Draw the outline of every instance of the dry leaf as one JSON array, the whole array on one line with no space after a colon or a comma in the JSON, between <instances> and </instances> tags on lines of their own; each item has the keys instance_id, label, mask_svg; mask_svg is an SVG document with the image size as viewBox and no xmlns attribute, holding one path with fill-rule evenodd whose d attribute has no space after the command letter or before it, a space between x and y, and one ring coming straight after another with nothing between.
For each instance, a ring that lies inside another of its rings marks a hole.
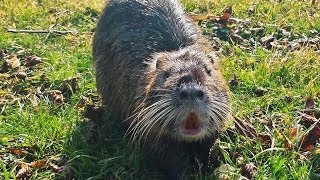
<instances>
[{"instance_id":1,"label":"dry leaf","mask_svg":"<svg viewBox=\"0 0 320 180\"><path fill-rule=\"evenodd\" d=\"M46 158L43 159L31 162L30 164L30 168L31 167L39 169L46 167L46 165L48 161L48 159Z\"/></svg>"},{"instance_id":2,"label":"dry leaf","mask_svg":"<svg viewBox=\"0 0 320 180\"><path fill-rule=\"evenodd\" d=\"M31 103L32 106L34 107L38 107L40 102L40 99L34 94L32 94L29 99Z\"/></svg>"},{"instance_id":3,"label":"dry leaf","mask_svg":"<svg viewBox=\"0 0 320 180\"><path fill-rule=\"evenodd\" d=\"M23 80L25 80L27 76L27 73L25 72L22 71L14 73L9 77L13 78L17 78Z\"/></svg>"},{"instance_id":4,"label":"dry leaf","mask_svg":"<svg viewBox=\"0 0 320 180\"><path fill-rule=\"evenodd\" d=\"M264 95L268 92L269 92L269 90L265 88L259 87L255 90L254 94L255 93L257 97L260 97Z\"/></svg>"},{"instance_id":5,"label":"dry leaf","mask_svg":"<svg viewBox=\"0 0 320 180\"><path fill-rule=\"evenodd\" d=\"M230 85L235 87L238 86L238 80L236 74L233 74L233 76L231 80L230 81Z\"/></svg>"},{"instance_id":6,"label":"dry leaf","mask_svg":"<svg viewBox=\"0 0 320 180\"><path fill-rule=\"evenodd\" d=\"M19 179L28 179L28 177L30 177L32 173L32 171L30 167L25 163L24 162L20 162L18 167L20 168L16 174L16 178Z\"/></svg>"},{"instance_id":7,"label":"dry leaf","mask_svg":"<svg viewBox=\"0 0 320 180\"><path fill-rule=\"evenodd\" d=\"M97 120L103 115L104 111L105 110L101 107L97 107L93 105L87 105L85 108L84 113L83 111L83 115L84 117L95 121L96 120Z\"/></svg>"},{"instance_id":8,"label":"dry leaf","mask_svg":"<svg viewBox=\"0 0 320 180\"><path fill-rule=\"evenodd\" d=\"M8 150L9 150L11 154L18 155L20 155L24 153L24 150L20 148L8 148Z\"/></svg>"},{"instance_id":9,"label":"dry leaf","mask_svg":"<svg viewBox=\"0 0 320 180\"><path fill-rule=\"evenodd\" d=\"M308 99L307 97L305 108L308 109L314 109L315 108L315 104L314 99L313 99L309 97Z\"/></svg>"},{"instance_id":10,"label":"dry leaf","mask_svg":"<svg viewBox=\"0 0 320 180\"><path fill-rule=\"evenodd\" d=\"M300 139L299 144L303 152L304 151L309 151L314 149L318 141L319 143L320 137L320 120L318 120L318 122L313 125L310 130L305 133Z\"/></svg>"},{"instance_id":11,"label":"dry leaf","mask_svg":"<svg viewBox=\"0 0 320 180\"><path fill-rule=\"evenodd\" d=\"M296 127L290 129L290 132L289 137L292 139L296 138L298 136L302 130L302 129L301 125L297 125Z\"/></svg>"},{"instance_id":12,"label":"dry leaf","mask_svg":"<svg viewBox=\"0 0 320 180\"><path fill-rule=\"evenodd\" d=\"M50 92L50 96L54 103L59 104L63 104L64 102L64 98L61 91L57 90L52 90L54 91Z\"/></svg>"},{"instance_id":13,"label":"dry leaf","mask_svg":"<svg viewBox=\"0 0 320 180\"><path fill-rule=\"evenodd\" d=\"M255 13L256 11L257 6L256 8L256 6L258 5L254 4L248 9L248 12L249 16Z\"/></svg>"},{"instance_id":14,"label":"dry leaf","mask_svg":"<svg viewBox=\"0 0 320 180\"><path fill-rule=\"evenodd\" d=\"M247 120L242 120L236 117L235 118L235 126L237 133L238 133L251 139L254 140L257 138L257 133L253 125Z\"/></svg>"},{"instance_id":15,"label":"dry leaf","mask_svg":"<svg viewBox=\"0 0 320 180\"><path fill-rule=\"evenodd\" d=\"M14 69L17 68L19 68L21 64L19 58L18 59L17 55L13 55L13 56L9 61L10 66Z\"/></svg>"},{"instance_id":16,"label":"dry leaf","mask_svg":"<svg viewBox=\"0 0 320 180\"><path fill-rule=\"evenodd\" d=\"M270 148L272 144L272 139L270 134L266 132L262 132L264 133L259 133L258 136L264 148Z\"/></svg>"},{"instance_id":17,"label":"dry leaf","mask_svg":"<svg viewBox=\"0 0 320 180\"><path fill-rule=\"evenodd\" d=\"M34 55L30 56L26 59L26 60L24 65L28 67L34 66L40 63L42 63L42 59L41 58Z\"/></svg>"},{"instance_id":18,"label":"dry leaf","mask_svg":"<svg viewBox=\"0 0 320 180\"><path fill-rule=\"evenodd\" d=\"M78 76L79 77L68 78L70 79L65 79L62 83L60 87L60 91L65 94L66 93L73 93L77 90L78 86L77 82L79 81L80 77Z\"/></svg>"},{"instance_id":19,"label":"dry leaf","mask_svg":"<svg viewBox=\"0 0 320 180\"><path fill-rule=\"evenodd\" d=\"M246 164L241 166L241 174L249 179L251 179L255 176L257 172L257 167L253 164L255 163L248 163Z\"/></svg>"},{"instance_id":20,"label":"dry leaf","mask_svg":"<svg viewBox=\"0 0 320 180\"><path fill-rule=\"evenodd\" d=\"M55 173L60 173L64 171L64 167L60 167L52 163L49 163L48 168L49 169L53 171Z\"/></svg>"},{"instance_id":21,"label":"dry leaf","mask_svg":"<svg viewBox=\"0 0 320 180\"><path fill-rule=\"evenodd\" d=\"M276 38L272 35L268 35L263 37L260 39L261 44L267 47L267 48L271 48L272 46L271 45L271 41L272 43L275 39Z\"/></svg>"},{"instance_id":22,"label":"dry leaf","mask_svg":"<svg viewBox=\"0 0 320 180\"><path fill-rule=\"evenodd\" d=\"M85 97L86 96L81 96L81 98L77 105L76 106L77 110L78 109L84 108L87 104L88 106L90 102L89 98Z\"/></svg>"},{"instance_id":23,"label":"dry leaf","mask_svg":"<svg viewBox=\"0 0 320 180\"><path fill-rule=\"evenodd\" d=\"M224 9L223 14L219 19L219 23L220 22L222 26L226 26L229 21L230 18L232 13L232 6L228 6Z\"/></svg>"}]
</instances>

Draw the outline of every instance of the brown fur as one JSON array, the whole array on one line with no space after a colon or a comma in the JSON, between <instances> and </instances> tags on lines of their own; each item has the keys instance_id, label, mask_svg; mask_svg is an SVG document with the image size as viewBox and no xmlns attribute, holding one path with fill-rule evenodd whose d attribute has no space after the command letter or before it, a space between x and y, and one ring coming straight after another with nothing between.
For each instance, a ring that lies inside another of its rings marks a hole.
<instances>
[{"instance_id":1,"label":"brown fur","mask_svg":"<svg viewBox=\"0 0 320 180\"><path fill-rule=\"evenodd\" d=\"M111 0L100 17L93 41L93 55L95 63L97 88L102 97L103 103L114 116L120 119L126 119L129 124L128 131L134 141L143 142L148 152L161 154L159 161L168 169L167 173L173 178L177 175L171 165L175 164L173 156L184 153L184 147L195 146L195 157L205 156L211 143L215 140L229 114L230 108L230 100L227 85L220 71L218 59L210 46L190 19L185 16L180 4L174 0ZM187 116L191 111L195 111L199 118L199 123L202 129L200 135L189 136L182 133L181 128ZM191 94L200 100L185 101L179 97L181 90L190 88L202 94ZM204 150L196 149L199 147L208 147Z\"/></svg>"}]
</instances>

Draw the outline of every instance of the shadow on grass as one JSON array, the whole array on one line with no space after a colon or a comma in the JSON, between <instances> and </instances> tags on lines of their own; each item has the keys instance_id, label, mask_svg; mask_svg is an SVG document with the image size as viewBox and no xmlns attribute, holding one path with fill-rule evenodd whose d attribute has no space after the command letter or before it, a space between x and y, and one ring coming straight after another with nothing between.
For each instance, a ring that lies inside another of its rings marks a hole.
<instances>
[{"instance_id":1,"label":"shadow on grass","mask_svg":"<svg viewBox=\"0 0 320 180\"><path fill-rule=\"evenodd\" d=\"M91 111L89 116L94 116L89 120L84 120L78 123L74 131L70 135L64 146L64 152L68 157L68 161L65 173L63 178L66 179L140 179L158 179L152 175L144 170L141 160L141 156L139 148L137 145L130 145L129 138L125 137L125 124L120 121L113 118L111 116L100 109L90 110ZM96 107L88 107L92 109Z\"/></svg>"}]
</instances>

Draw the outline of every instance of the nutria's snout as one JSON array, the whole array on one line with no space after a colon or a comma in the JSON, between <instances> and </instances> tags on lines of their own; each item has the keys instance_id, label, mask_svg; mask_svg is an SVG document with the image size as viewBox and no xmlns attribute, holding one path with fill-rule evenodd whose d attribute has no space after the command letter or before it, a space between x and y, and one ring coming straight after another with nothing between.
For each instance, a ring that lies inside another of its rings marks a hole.
<instances>
[{"instance_id":1,"label":"nutria's snout","mask_svg":"<svg viewBox=\"0 0 320 180\"><path fill-rule=\"evenodd\" d=\"M192 83L187 83L189 84L183 84L177 89L179 89L178 92L179 95L178 96L180 101L184 102L189 101L196 101L203 100L205 96L204 91L199 87L201 86L190 84Z\"/></svg>"},{"instance_id":2,"label":"nutria's snout","mask_svg":"<svg viewBox=\"0 0 320 180\"><path fill-rule=\"evenodd\" d=\"M204 138L209 132L210 121L210 117L208 113L208 108L210 108L208 105L209 102L208 97L204 91L203 87L196 82L192 82L192 78L188 76L180 78L184 80L180 82L182 82L173 94L173 98L176 109L179 109L177 115L175 122L176 129L175 132L177 139L192 141L198 140Z\"/></svg>"}]
</instances>

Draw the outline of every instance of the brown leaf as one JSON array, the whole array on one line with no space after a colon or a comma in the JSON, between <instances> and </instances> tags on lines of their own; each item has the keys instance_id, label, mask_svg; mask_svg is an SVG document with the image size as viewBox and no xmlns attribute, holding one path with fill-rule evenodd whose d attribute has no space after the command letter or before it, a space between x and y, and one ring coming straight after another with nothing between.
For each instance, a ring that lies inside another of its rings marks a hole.
<instances>
[{"instance_id":1,"label":"brown leaf","mask_svg":"<svg viewBox=\"0 0 320 180\"><path fill-rule=\"evenodd\" d=\"M315 108L315 104L314 99L313 99L309 97L308 99L307 97L305 108L307 109L311 109Z\"/></svg>"},{"instance_id":2,"label":"brown leaf","mask_svg":"<svg viewBox=\"0 0 320 180\"><path fill-rule=\"evenodd\" d=\"M28 57L27 58L24 65L28 67L34 66L40 63L42 63L42 59L41 58L34 55Z\"/></svg>"},{"instance_id":3,"label":"brown leaf","mask_svg":"<svg viewBox=\"0 0 320 180\"><path fill-rule=\"evenodd\" d=\"M62 92L58 90L52 90L54 91L50 92L50 96L54 103L59 104L63 104L64 102L64 98Z\"/></svg>"},{"instance_id":4,"label":"brown leaf","mask_svg":"<svg viewBox=\"0 0 320 180\"><path fill-rule=\"evenodd\" d=\"M248 10L248 12L249 16L255 13L256 11L256 7L257 9L256 4L253 4Z\"/></svg>"},{"instance_id":5,"label":"brown leaf","mask_svg":"<svg viewBox=\"0 0 320 180\"><path fill-rule=\"evenodd\" d=\"M249 179L251 179L255 176L257 172L257 168L254 163L248 163L241 166L241 174Z\"/></svg>"},{"instance_id":6,"label":"brown leaf","mask_svg":"<svg viewBox=\"0 0 320 180\"><path fill-rule=\"evenodd\" d=\"M300 114L301 118L300 124L301 124L307 127L308 128L313 124L318 121L319 118L320 120L320 109L316 108L314 109L304 109L299 111L301 112L297 112Z\"/></svg>"},{"instance_id":7,"label":"brown leaf","mask_svg":"<svg viewBox=\"0 0 320 180\"><path fill-rule=\"evenodd\" d=\"M259 133L258 136L264 148L270 148L272 143L272 139L270 134L266 132L262 132L264 133Z\"/></svg>"},{"instance_id":8,"label":"brown leaf","mask_svg":"<svg viewBox=\"0 0 320 180\"><path fill-rule=\"evenodd\" d=\"M80 77L78 76L79 77L68 78L70 79L65 79L62 83L60 87L60 91L65 94L66 93L70 93L70 94L74 93L77 89L78 85L77 82L79 81Z\"/></svg>"},{"instance_id":9,"label":"brown leaf","mask_svg":"<svg viewBox=\"0 0 320 180\"><path fill-rule=\"evenodd\" d=\"M39 159L41 160L34 161L30 163L30 167L36 168L39 169L46 167L48 160L49 159L45 158L43 159Z\"/></svg>"},{"instance_id":10,"label":"brown leaf","mask_svg":"<svg viewBox=\"0 0 320 180\"><path fill-rule=\"evenodd\" d=\"M83 111L83 115L84 117L95 121L96 120L97 120L103 115L104 111L105 110L101 107L97 107L94 105L87 105L85 108L84 113Z\"/></svg>"},{"instance_id":11,"label":"brown leaf","mask_svg":"<svg viewBox=\"0 0 320 180\"><path fill-rule=\"evenodd\" d=\"M13 55L13 56L9 61L9 65L10 63L11 68L15 69L20 67L21 64L19 58L18 59L17 55Z\"/></svg>"},{"instance_id":12,"label":"brown leaf","mask_svg":"<svg viewBox=\"0 0 320 180\"><path fill-rule=\"evenodd\" d=\"M18 168L20 168L16 174L16 178L19 179L27 179L32 175L32 171L30 167L25 163L24 162L20 162Z\"/></svg>"},{"instance_id":13,"label":"brown leaf","mask_svg":"<svg viewBox=\"0 0 320 180\"><path fill-rule=\"evenodd\" d=\"M64 167L60 167L52 163L49 163L48 168L49 169L53 171L55 173L60 173L64 171Z\"/></svg>"},{"instance_id":14,"label":"brown leaf","mask_svg":"<svg viewBox=\"0 0 320 180\"><path fill-rule=\"evenodd\" d=\"M38 106L40 102L40 99L36 96L38 95L32 94L29 99L31 103L32 106L34 107L38 107Z\"/></svg>"},{"instance_id":15,"label":"brown leaf","mask_svg":"<svg viewBox=\"0 0 320 180\"><path fill-rule=\"evenodd\" d=\"M83 108L88 105L89 105L90 101L89 98L85 97L86 96L81 96L81 98L77 105L76 106L77 109L79 109Z\"/></svg>"},{"instance_id":16,"label":"brown leaf","mask_svg":"<svg viewBox=\"0 0 320 180\"><path fill-rule=\"evenodd\" d=\"M301 125L297 125L297 127L291 128L290 131L289 137L292 139L296 138L300 133L302 130L302 129Z\"/></svg>"},{"instance_id":17,"label":"brown leaf","mask_svg":"<svg viewBox=\"0 0 320 180\"><path fill-rule=\"evenodd\" d=\"M238 80L236 74L233 74L233 76L231 80L230 81L230 85L234 87L238 86Z\"/></svg>"},{"instance_id":18,"label":"brown leaf","mask_svg":"<svg viewBox=\"0 0 320 180\"><path fill-rule=\"evenodd\" d=\"M268 35L263 37L260 39L261 44L268 48L269 48L273 47L271 45L271 41L272 43L275 39L276 38L272 35Z\"/></svg>"},{"instance_id":19,"label":"brown leaf","mask_svg":"<svg viewBox=\"0 0 320 180\"><path fill-rule=\"evenodd\" d=\"M269 90L265 88L259 87L255 90L254 94L255 93L257 97L260 97L266 94Z\"/></svg>"},{"instance_id":20,"label":"brown leaf","mask_svg":"<svg viewBox=\"0 0 320 180\"><path fill-rule=\"evenodd\" d=\"M224 9L223 14L219 19L220 24L221 22L221 25L226 26L229 21L230 18L232 13L232 6L228 6Z\"/></svg>"},{"instance_id":21,"label":"brown leaf","mask_svg":"<svg viewBox=\"0 0 320 180\"><path fill-rule=\"evenodd\" d=\"M22 71L14 73L9 77L13 78L17 78L23 80L25 80L27 76L27 73L25 72Z\"/></svg>"},{"instance_id":22,"label":"brown leaf","mask_svg":"<svg viewBox=\"0 0 320 180\"><path fill-rule=\"evenodd\" d=\"M303 152L304 151L309 151L314 149L317 143L320 139L320 120L318 120L318 122L313 125L300 139L299 144Z\"/></svg>"},{"instance_id":23,"label":"brown leaf","mask_svg":"<svg viewBox=\"0 0 320 180\"><path fill-rule=\"evenodd\" d=\"M24 150L20 148L8 148L8 150L9 150L11 154L18 155L22 155L24 152Z\"/></svg>"},{"instance_id":24,"label":"brown leaf","mask_svg":"<svg viewBox=\"0 0 320 180\"><path fill-rule=\"evenodd\" d=\"M253 140L255 140L257 137L257 133L255 129L251 123L247 120L246 119L244 120L238 119L240 118L235 117L235 126L237 133L238 133Z\"/></svg>"}]
</instances>

